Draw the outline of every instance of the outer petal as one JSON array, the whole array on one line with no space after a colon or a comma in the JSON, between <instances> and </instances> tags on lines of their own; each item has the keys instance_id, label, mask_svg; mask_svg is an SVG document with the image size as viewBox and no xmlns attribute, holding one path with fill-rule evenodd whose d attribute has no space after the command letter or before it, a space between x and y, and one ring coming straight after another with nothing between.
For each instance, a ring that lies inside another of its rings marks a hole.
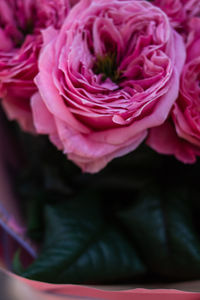
<instances>
[{"instance_id":1,"label":"outer petal","mask_svg":"<svg viewBox=\"0 0 200 300\"><path fill-rule=\"evenodd\" d=\"M195 162L196 160L196 155L200 155L200 150L193 145L182 139L178 136L176 132L172 122L168 119L164 124L158 127L150 129L149 135L146 142L150 147L159 153L164 154L170 155L174 155L177 159L185 163L189 163L190 164Z\"/></svg>"},{"instance_id":2,"label":"outer petal","mask_svg":"<svg viewBox=\"0 0 200 300\"><path fill-rule=\"evenodd\" d=\"M35 133L35 129L33 125L32 113L31 112L29 109L26 109L26 105L19 105L18 101L21 102L23 101L18 99L13 99L7 100L9 99L4 99L1 103L6 113L9 120L17 120L24 131L29 131L27 132Z\"/></svg>"},{"instance_id":3,"label":"outer petal","mask_svg":"<svg viewBox=\"0 0 200 300\"><path fill-rule=\"evenodd\" d=\"M141 134L135 137L131 140L127 144L120 148L121 147L117 148L116 146L116 150L112 152L93 160L90 158L89 160L85 160L81 157L77 156L73 153L68 155L69 159L70 159L76 163L84 172L94 173L98 172L106 166L112 159L123 156L129 153L137 148L143 141L146 138L147 132L142 132ZM104 145L100 145L101 148Z\"/></svg>"},{"instance_id":4,"label":"outer petal","mask_svg":"<svg viewBox=\"0 0 200 300\"><path fill-rule=\"evenodd\" d=\"M57 131L56 125L52 114L49 112L41 98L40 93L36 93L32 96L31 103L33 115L33 119L35 127L38 133L43 134L49 134L50 138L51 141L61 150L63 147L61 142L58 136Z\"/></svg>"},{"instance_id":5,"label":"outer petal","mask_svg":"<svg viewBox=\"0 0 200 300\"><path fill-rule=\"evenodd\" d=\"M80 123L72 114L64 103L62 98L59 93L54 83L52 75L56 62L54 57L55 55L55 51L54 47L55 41L53 40L45 47L39 59L39 66L40 72L35 79L35 81L39 89L42 98L49 111L54 115L67 123L75 129L84 133L88 133L91 131L87 127Z\"/></svg>"}]
</instances>

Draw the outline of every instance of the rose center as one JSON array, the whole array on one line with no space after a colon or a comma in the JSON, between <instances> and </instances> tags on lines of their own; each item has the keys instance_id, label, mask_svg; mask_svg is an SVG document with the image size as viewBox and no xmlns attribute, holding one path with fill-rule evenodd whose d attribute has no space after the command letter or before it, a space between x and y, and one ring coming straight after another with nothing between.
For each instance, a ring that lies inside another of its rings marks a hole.
<instances>
[{"instance_id":1,"label":"rose center","mask_svg":"<svg viewBox=\"0 0 200 300\"><path fill-rule=\"evenodd\" d=\"M15 41L16 47L21 47L21 46L24 42L25 39L27 35L29 35L33 34L34 28L34 24L33 20L29 19L30 20L27 20L26 26L24 28L19 26L18 29L19 33L21 34L20 37L21 38L16 38Z\"/></svg>"},{"instance_id":2,"label":"rose center","mask_svg":"<svg viewBox=\"0 0 200 300\"><path fill-rule=\"evenodd\" d=\"M29 34L32 34L34 30L34 23L32 19L28 19L30 20L27 20L26 27L21 29L21 31L24 35L25 36Z\"/></svg>"},{"instance_id":3,"label":"rose center","mask_svg":"<svg viewBox=\"0 0 200 300\"><path fill-rule=\"evenodd\" d=\"M97 59L93 67L93 70L95 74L102 74L102 81L104 81L108 78L110 78L113 82L118 84L120 82L121 76L121 72L118 68L117 63L116 53L109 53L104 56L97 56Z\"/></svg>"}]
</instances>

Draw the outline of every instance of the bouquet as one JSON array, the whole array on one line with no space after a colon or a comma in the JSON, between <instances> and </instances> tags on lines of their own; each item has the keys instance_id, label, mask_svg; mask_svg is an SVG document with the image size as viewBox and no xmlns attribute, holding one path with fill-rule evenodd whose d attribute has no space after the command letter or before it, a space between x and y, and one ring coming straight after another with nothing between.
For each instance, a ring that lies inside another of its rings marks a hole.
<instances>
[{"instance_id":1,"label":"bouquet","mask_svg":"<svg viewBox=\"0 0 200 300\"><path fill-rule=\"evenodd\" d=\"M8 124L1 112L2 124L7 127L6 138L2 140L2 152L5 158L6 166L20 210L21 218L9 211L8 203L2 203L0 217L4 230L11 230L13 247L8 260L2 259L9 269L26 278L51 283L101 284L173 282L200 278L200 208L199 195L200 111L200 3L196 0L108 0L82 0L78 1L58 0L0 0L0 93L2 108L8 119L18 121ZM10 142L6 144L8 135Z\"/></svg>"}]
</instances>

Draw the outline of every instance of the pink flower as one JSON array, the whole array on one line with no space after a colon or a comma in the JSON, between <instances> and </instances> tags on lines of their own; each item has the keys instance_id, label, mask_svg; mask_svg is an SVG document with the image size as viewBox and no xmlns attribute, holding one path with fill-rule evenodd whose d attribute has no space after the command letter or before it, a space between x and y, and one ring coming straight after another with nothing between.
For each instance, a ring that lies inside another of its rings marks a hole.
<instances>
[{"instance_id":1,"label":"pink flower","mask_svg":"<svg viewBox=\"0 0 200 300\"><path fill-rule=\"evenodd\" d=\"M103 168L113 158L123 155L135 149L146 137L148 128L160 125L165 121L172 106L178 94L179 84L179 77L185 58L185 50L182 39L170 26L167 16L158 8L146 1L120 0L83 0L76 4L72 9L60 31L50 29L43 32L45 45L39 60L39 75L35 78L40 94L33 95L32 106L34 117L34 123L38 133L48 134L51 140L60 149L85 172L96 172Z\"/></svg>"},{"instance_id":2,"label":"pink flower","mask_svg":"<svg viewBox=\"0 0 200 300\"><path fill-rule=\"evenodd\" d=\"M174 27L180 30L182 29L182 30L187 27L187 23L192 17L199 16L200 14L200 1L198 0L155 0L153 3L159 7L167 14L170 19L171 22Z\"/></svg>"},{"instance_id":3,"label":"pink flower","mask_svg":"<svg viewBox=\"0 0 200 300\"><path fill-rule=\"evenodd\" d=\"M6 111L9 118L18 120L22 128L29 131L33 131L33 125L30 104L30 98L37 90L33 80L38 71L37 63L42 41L41 30L51 25L58 29L61 26L69 8L68 5L68 0L0 0L0 37L1 41L0 46L0 97L3 99L2 104Z\"/></svg>"},{"instance_id":4,"label":"pink flower","mask_svg":"<svg viewBox=\"0 0 200 300\"><path fill-rule=\"evenodd\" d=\"M180 161L187 163L194 163L196 160L196 155L200 155L200 51L199 53L200 45L200 19L193 18L190 23L190 29L191 29L189 42L187 50L187 62L183 69L183 72L181 78L180 94L171 112L171 121L167 121L163 126L151 130L147 143L158 152L166 154L174 154Z\"/></svg>"}]
</instances>

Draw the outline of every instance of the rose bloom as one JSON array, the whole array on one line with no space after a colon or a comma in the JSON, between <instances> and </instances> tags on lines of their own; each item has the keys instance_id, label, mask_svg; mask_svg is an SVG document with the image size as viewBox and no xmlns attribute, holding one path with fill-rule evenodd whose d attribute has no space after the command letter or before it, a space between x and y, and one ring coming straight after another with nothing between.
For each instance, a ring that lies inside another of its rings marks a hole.
<instances>
[{"instance_id":1,"label":"rose bloom","mask_svg":"<svg viewBox=\"0 0 200 300\"><path fill-rule=\"evenodd\" d=\"M182 29L183 31L187 30L187 22L192 18L200 15L200 1L198 0L154 0L154 4L160 7L168 16L173 26L180 30Z\"/></svg>"},{"instance_id":2,"label":"rose bloom","mask_svg":"<svg viewBox=\"0 0 200 300\"><path fill-rule=\"evenodd\" d=\"M33 131L32 116L30 106L30 98L37 90L33 80L38 71L37 63L42 41L41 30L51 25L56 28L60 27L68 11L68 0L0 0L0 37L1 41L0 46L0 97L3 99L2 104L6 111L9 118L18 120L22 128L26 130Z\"/></svg>"},{"instance_id":3,"label":"rose bloom","mask_svg":"<svg viewBox=\"0 0 200 300\"><path fill-rule=\"evenodd\" d=\"M196 160L196 155L200 155L200 51L199 53L200 45L200 18L193 18L190 23L190 34L189 43L187 49L187 61L183 69L181 78L180 93L178 98L173 107L170 118L166 123L159 127L151 130L147 143L155 150L164 154L174 154L176 158L185 163L194 163Z\"/></svg>"},{"instance_id":4,"label":"rose bloom","mask_svg":"<svg viewBox=\"0 0 200 300\"><path fill-rule=\"evenodd\" d=\"M160 125L165 121L178 94L179 84L179 77L185 58L185 49L182 39L171 27L167 17L161 10L147 1L119 0L83 0L73 7L60 31L56 31L51 28L43 32L45 44L39 60L39 74L35 79L40 93L34 95L32 99L32 106L34 118L34 123L38 133L49 134L50 140L84 171L93 173L99 171L111 160L116 157L121 156L135 149L146 137L148 128Z\"/></svg>"}]
</instances>

